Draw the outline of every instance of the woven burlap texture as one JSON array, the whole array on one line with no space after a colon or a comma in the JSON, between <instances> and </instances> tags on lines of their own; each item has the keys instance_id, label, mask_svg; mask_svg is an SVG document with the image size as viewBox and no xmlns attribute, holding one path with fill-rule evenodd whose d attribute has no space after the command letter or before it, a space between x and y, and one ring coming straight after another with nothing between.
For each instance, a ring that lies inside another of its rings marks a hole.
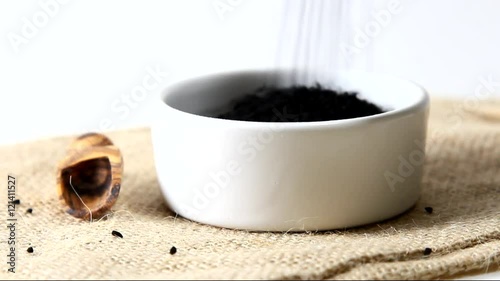
<instances>
[{"instance_id":1,"label":"woven burlap texture","mask_svg":"<svg viewBox=\"0 0 500 281\"><path fill-rule=\"evenodd\" d=\"M8 265L4 262L1 279L167 279L190 278L253 279L289 279L293 278L322 279L384 279L391 278L412 279L443 278L472 271L484 272L497 267L500 261L500 117L494 115L500 111L500 102L493 108L491 102L474 104L474 108L462 101L432 101L431 112L425 168L421 198L413 209L396 218L364 227L317 233L252 233L206 226L177 217L164 204L157 181L149 129L139 129L106 133L123 152L125 171L121 193L110 217L106 220L90 223L76 219L63 212L56 193L56 165L75 136L63 137L0 147L0 169L4 182L4 207L7 200L7 173L17 176L17 196L22 202L17 208L17 258L15 275L7 272ZM111 235L112 229L123 233L123 240ZM4 231L3 254L8 252L6 241L8 233ZM430 215L423 209L427 206L434 207L434 212ZM431 248L433 253L424 257L423 252L426 247ZM172 245L178 248L177 254L169 255ZM481 108L484 103L490 113L485 115ZM34 253L27 253L26 248L34 247ZM27 208L33 208L33 214L26 213Z\"/></svg>"}]
</instances>

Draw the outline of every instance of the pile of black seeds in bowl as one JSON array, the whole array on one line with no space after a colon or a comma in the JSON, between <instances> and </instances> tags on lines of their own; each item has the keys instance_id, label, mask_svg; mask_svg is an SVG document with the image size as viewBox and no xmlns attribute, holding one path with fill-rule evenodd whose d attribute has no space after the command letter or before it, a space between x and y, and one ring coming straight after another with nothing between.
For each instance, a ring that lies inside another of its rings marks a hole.
<instances>
[{"instance_id":1,"label":"pile of black seeds in bowl","mask_svg":"<svg viewBox=\"0 0 500 281\"><path fill-rule=\"evenodd\" d=\"M380 107L368 101L358 98L358 92L337 91L324 88L318 84L312 87L302 86L297 86L284 88L262 87L253 92L233 101L231 110L217 116L217 118L244 121L271 122L301 122L324 121L346 119L368 116L385 112Z\"/></svg>"}]
</instances>

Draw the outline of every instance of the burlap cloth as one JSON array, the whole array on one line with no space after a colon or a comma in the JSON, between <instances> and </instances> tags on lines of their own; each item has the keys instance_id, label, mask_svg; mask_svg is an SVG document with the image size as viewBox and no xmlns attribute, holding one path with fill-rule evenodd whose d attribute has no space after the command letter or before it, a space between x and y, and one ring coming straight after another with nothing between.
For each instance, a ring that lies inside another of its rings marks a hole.
<instances>
[{"instance_id":1,"label":"burlap cloth","mask_svg":"<svg viewBox=\"0 0 500 281\"><path fill-rule=\"evenodd\" d=\"M498 269L500 258L500 103L485 102L475 107L465 101L433 101L422 197L414 209L394 219L359 228L319 233L251 233L201 225L176 216L165 207L156 178L149 129L142 129L114 132L107 134L123 151L125 163L125 173L121 194L114 208L114 215L105 220L91 223L78 220L63 212L55 188L55 166L74 136L42 140L0 148L2 184L4 192L2 207L7 205L7 173L18 175L17 197L22 201L17 210L19 219L17 227L17 261L15 274L7 273L7 264L3 263L1 279L54 279L58 278L107 279L240 278L374 279L389 278L413 279L446 278L473 271L479 273ZM6 240L8 233L3 234L2 253L8 254ZM124 239L111 236L112 229L123 233ZM170 246L178 247L177 255L169 255ZM434 214L427 214L423 209L428 206L434 207ZM422 254L427 246L433 251L428 257ZM25 250L32 245L34 253L30 254ZM32 214L25 213L28 207L34 208ZM3 217L7 218L6 206Z\"/></svg>"}]
</instances>

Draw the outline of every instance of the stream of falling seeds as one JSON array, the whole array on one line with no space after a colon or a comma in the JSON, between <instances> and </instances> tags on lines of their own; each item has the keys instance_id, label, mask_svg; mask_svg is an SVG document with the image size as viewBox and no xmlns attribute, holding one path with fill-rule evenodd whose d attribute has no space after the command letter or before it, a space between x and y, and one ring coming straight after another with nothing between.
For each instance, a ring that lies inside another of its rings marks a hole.
<instances>
[{"instance_id":1,"label":"stream of falling seeds","mask_svg":"<svg viewBox=\"0 0 500 281\"><path fill-rule=\"evenodd\" d=\"M281 21L280 36L276 52L276 66L282 68L291 68L305 70L301 72L296 71L288 81L280 81L286 84L303 84L311 86L319 79L314 72L320 72L325 75L332 74L335 70L349 68L348 62L342 57L340 49L340 42L347 40L347 27L350 3L345 0L339 0L335 1L327 0L306 1L300 0L298 1L286 1L284 8L284 14Z\"/></svg>"},{"instance_id":2,"label":"stream of falling seeds","mask_svg":"<svg viewBox=\"0 0 500 281\"><path fill-rule=\"evenodd\" d=\"M275 64L276 68L299 69L304 71L295 71L293 75L285 80L275 81L269 81L269 83L276 83L288 86L300 84L312 86L317 82L321 82L331 77L338 71L357 69L371 70L372 66L371 50L368 46L356 54L348 54L345 50L346 46L352 46L356 31L360 29L370 17L369 13L373 8L374 1L346 0L288 0L284 2L282 18L280 20L279 38L275 55Z\"/></svg>"},{"instance_id":3,"label":"stream of falling seeds","mask_svg":"<svg viewBox=\"0 0 500 281\"><path fill-rule=\"evenodd\" d=\"M86 205L72 184L71 180L72 178L71 174L69 178L69 183L75 193L84 206L88 209L90 215L89 222L90 224L92 221L92 212L90 208Z\"/></svg>"}]
</instances>

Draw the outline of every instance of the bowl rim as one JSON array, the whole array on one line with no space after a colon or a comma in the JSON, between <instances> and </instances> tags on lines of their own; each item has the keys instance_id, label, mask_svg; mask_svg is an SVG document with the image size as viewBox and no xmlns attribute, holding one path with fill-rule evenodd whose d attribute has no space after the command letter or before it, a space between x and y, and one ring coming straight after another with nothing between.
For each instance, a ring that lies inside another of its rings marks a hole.
<instances>
[{"instance_id":1,"label":"bowl rim","mask_svg":"<svg viewBox=\"0 0 500 281\"><path fill-rule=\"evenodd\" d=\"M256 75L273 72L284 73L292 71L304 71L303 69L285 68L255 68L251 69L247 69L227 70L207 73L180 79L171 83L160 92L160 100L163 106L173 113L182 117L194 119L198 119L197 122L207 122L212 124L223 125L228 127L249 128L278 127L282 130L307 129L315 129L327 127L350 127L369 124L376 122L383 122L407 116L419 111L429 110L430 100L428 92L420 85L412 80L404 79L396 75L380 72L355 70L341 71L336 71L335 74L352 74L356 73L366 75L383 77L387 79L397 80L406 83L410 86L415 88L420 92L420 96L417 101L408 105L381 113L362 117L358 117L346 119L318 121L300 122L272 122L250 121L224 119L187 112L176 108L168 104L166 101L167 96L172 93L172 89L197 80L207 80L219 78L225 76L248 75L246 76Z\"/></svg>"}]
</instances>

